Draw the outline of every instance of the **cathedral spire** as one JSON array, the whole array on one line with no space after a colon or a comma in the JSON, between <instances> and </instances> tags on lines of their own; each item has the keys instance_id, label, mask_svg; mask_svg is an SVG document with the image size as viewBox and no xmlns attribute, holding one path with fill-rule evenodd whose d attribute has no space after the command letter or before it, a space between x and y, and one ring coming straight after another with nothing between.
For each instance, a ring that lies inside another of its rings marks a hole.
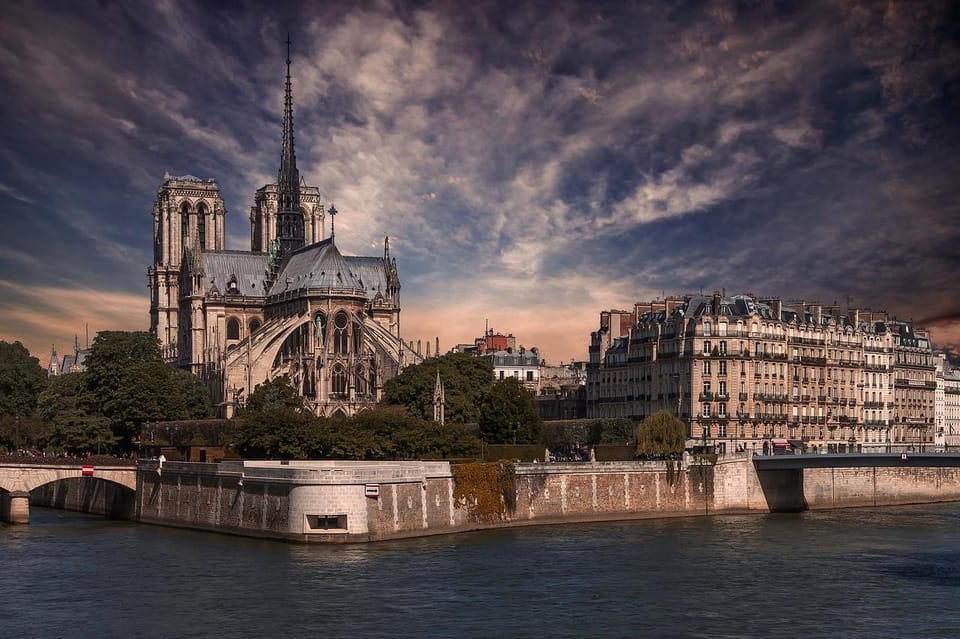
<instances>
[{"instance_id":1,"label":"cathedral spire","mask_svg":"<svg viewBox=\"0 0 960 639\"><path fill-rule=\"evenodd\" d=\"M278 173L277 191L278 197L277 224L277 236L280 246L280 257L283 257L304 246L304 226L303 215L300 209L300 178L296 163L294 140L293 107L290 57L291 41L288 33L287 43L286 73L281 164Z\"/></svg>"}]
</instances>

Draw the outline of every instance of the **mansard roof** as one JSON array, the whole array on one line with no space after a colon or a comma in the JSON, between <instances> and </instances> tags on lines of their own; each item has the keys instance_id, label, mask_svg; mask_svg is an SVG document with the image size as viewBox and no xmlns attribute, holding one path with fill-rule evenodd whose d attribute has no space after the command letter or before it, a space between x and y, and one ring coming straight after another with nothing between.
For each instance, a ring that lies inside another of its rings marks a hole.
<instances>
[{"instance_id":1,"label":"mansard roof","mask_svg":"<svg viewBox=\"0 0 960 639\"><path fill-rule=\"evenodd\" d=\"M222 294L230 293L230 282L235 276L239 294L249 296L264 297L265 293L263 283L267 261L267 254L244 251L219 251L217 252L203 252L202 257L205 275L204 290L209 291L215 289Z\"/></svg>"}]
</instances>

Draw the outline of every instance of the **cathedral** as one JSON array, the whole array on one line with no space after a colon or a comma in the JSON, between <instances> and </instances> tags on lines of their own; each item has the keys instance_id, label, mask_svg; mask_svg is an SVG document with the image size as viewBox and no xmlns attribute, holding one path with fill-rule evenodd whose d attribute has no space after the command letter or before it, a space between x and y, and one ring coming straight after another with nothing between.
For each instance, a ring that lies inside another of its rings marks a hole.
<instances>
[{"instance_id":1,"label":"cathedral","mask_svg":"<svg viewBox=\"0 0 960 639\"><path fill-rule=\"evenodd\" d=\"M151 331L157 336L167 361L204 379L220 415L229 418L260 383L286 374L315 415L352 415L375 404L381 397L383 384L406 365L420 361L422 357L400 338L400 284L395 260L390 255L388 238L384 240L383 256L363 257L342 255L335 242L335 206L322 203L319 188L306 185L298 171L294 146L293 106L288 39L281 160L276 184L267 184L256 191L250 213L251 251L224 251L226 209L215 179L165 175L153 206L154 260L148 271ZM329 216L329 237L325 237Z\"/></svg>"}]
</instances>

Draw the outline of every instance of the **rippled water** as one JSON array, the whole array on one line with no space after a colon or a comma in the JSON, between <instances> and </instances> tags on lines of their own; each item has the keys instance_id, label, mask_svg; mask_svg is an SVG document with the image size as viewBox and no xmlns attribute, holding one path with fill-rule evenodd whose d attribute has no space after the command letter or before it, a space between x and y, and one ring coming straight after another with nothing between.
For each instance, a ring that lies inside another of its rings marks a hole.
<instances>
[{"instance_id":1,"label":"rippled water","mask_svg":"<svg viewBox=\"0 0 960 639\"><path fill-rule=\"evenodd\" d=\"M344 637L960 637L960 504L930 506L773 515L690 518L526 528L351 546L300 546L120 522L34 508L30 527L0 527L0 637L281 637L286 635Z\"/></svg>"}]
</instances>

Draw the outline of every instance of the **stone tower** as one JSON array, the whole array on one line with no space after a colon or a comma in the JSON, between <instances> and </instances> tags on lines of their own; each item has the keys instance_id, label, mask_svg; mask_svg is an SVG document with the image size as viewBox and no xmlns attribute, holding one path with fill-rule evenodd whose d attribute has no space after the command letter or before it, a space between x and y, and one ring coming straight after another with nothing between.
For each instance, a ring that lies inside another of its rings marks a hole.
<instances>
[{"instance_id":1,"label":"stone tower","mask_svg":"<svg viewBox=\"0 0 960 639\"><path fill-rule=\"evenodd\" d=\"M224 225L225 207L216 181L212 179L203 180L191 175L176 177L166 174L157 194L153 209L153 238L154 254L153 265L147 270L151 298L150 311L150 330L159 338L161 346L165 351L175 347L178 337L179 284L181 265L185 251L222 251L224 247Z\"/></svg>"}]
</instances>

